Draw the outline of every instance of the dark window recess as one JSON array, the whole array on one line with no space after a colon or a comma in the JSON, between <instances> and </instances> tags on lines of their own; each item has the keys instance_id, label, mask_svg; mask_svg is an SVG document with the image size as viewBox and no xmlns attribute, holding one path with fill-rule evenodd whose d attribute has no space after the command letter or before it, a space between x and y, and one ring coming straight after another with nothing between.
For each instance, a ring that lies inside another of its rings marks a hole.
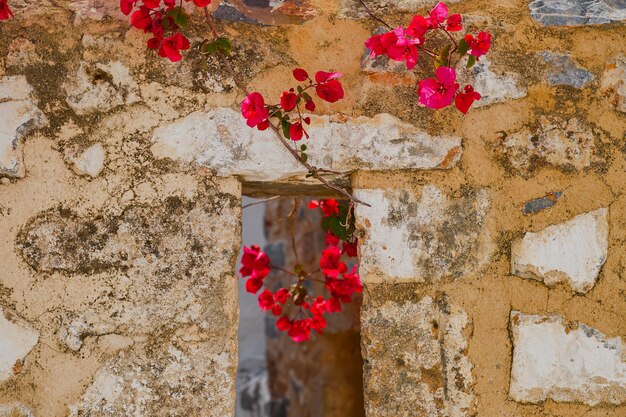
<instances>
[{"instance_id":1,"label":"dark window recess","mask_svg":"<svg viewBox=\"0 0 626 417\"><path fill-rule=\"evenodd\" d=\"M326 316L328 324L322 335L315 334L309 342L295 343L285 334L277 331L274 317L269 313L260 313L255 296L245 292L243 280L239 277L240 317L240 342L236 417L364 417L362 372L363 366L360 347L360 327L359 316L362 299L359 293L350 304L344 304L342 312ZM295 258L292 247L293 235L300 263L309 271L319 269L319 258L325 243L325 234L321 228L319 211L305 208L310 199L301 197L294 213L294 198L285 197L246 208L243 215L243 245L259 244L270 257L273 264L293 270ZM272 290L293 283L293 277L279 271L273 271L265 280L266 286ZM311 293L327 296L323 282L309 282ZM244 205L256 200L244 198Z\"/></svg>"}]
</instances>

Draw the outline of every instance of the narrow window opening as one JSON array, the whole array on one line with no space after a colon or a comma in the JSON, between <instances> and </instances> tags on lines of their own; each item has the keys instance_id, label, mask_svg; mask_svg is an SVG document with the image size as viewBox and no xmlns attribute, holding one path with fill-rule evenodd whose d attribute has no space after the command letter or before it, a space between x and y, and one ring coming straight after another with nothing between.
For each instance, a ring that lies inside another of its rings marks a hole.
<instances>
[{"instance_id":1,"label":"narrow window opening","mask_svg":"<svg viewBox=\"0 0 626 417\"><path fill-rule=\"evenodd\" d=\"M264 287L255 295L246 291L245 279L239 278L240 321L239 326L239 364L237 378L237 392L236 417L365 417L362 378L363 363L360 347L360 325L359 316L363 294L354 292L351 303L342 303L342 312L324 315L327 325L320 334L312 330L310 340L296 344L286 332L279 332L276 326L277 318L270 311L262 312L258 304L258 295L266 288L273 291L293 285L299 279L279 269L292 271L298 263L305 271L319 271L322 251L326 248L326 233L321 226L323 215L321 211L307 208L313 197L243 198L243 246L259 245L269 257L274 268L264 280ZM324 276L319 272L314 279L305 281L307 293L313 296L330 296L324 282ZM357 258L344 257L340 258L351 269L357 262Z\"/></svg>"}]
</instances>

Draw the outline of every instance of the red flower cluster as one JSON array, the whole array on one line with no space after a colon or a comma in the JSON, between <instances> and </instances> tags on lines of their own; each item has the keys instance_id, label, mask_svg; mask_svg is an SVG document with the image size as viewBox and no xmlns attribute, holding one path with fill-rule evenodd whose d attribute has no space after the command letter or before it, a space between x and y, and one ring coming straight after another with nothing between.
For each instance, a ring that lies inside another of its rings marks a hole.
<instances>
[{"instance_id":1,"label":"red flower cluster","mask_svg":"<svg viewBox=\"0 0 626 417\"><path fill-rule=\"evenodd\" d=\"M9 8L7 0L0 0L0 21L3 20L7 20L14 16L13 15L13 14Z\"/></svg>"},{"instance_id":2,"label":"red flower cluster","mask_svg":"<svg viewBox=\"0 0 626 417\"><path fill-rule=\"evenodd\" d=\"M434 109L440 109L448 106L454 101L458 110L465 115L475 100L479 100L482 96L473 89L472 85L467 85L461 90L459 90L459 85L456 81L456 74L453 68L441 66L435 71L436 78L430 78L419 81L418 87L419 103Z\"/></svg>"},{"instance_id":3,"label":"red flower cluster","mask_svg":"<svg viewBox=\"0 0 626 417\"><path fill-rule=\"evenodd\" d=\"M189 40L178 30L187 24L187 16L180 2L177 7L177 0L120 0L120 9L126 16L132 13L130 21L132 26L145 32L150 32L153 37L146 42L149 49L157 49L160 57L167 57L170 61L175 62L183 59L180 51L190 49ZM194 4L198 7L208 6L212 0L193 0ZM192 0L183 0L187 3Z\"/></svg>"},{"instance_id":4,"label":"red flower cluster","mask_svg":"<svg viewBox=\"0 0 626 417\"><path fill-rule=\"evenodd\" d=\"M256 294L263 285L263 281L270 271L270 258L256 245L254 245L250 248L244 247L244 254L241 261L242 266L239 272L244 277L250 277L246 283L246 290L251 293Z\"/></svg>"},{"instance_id":5,"label":"red flower cluster","mask_svg":"<svg viewBox=\"0 0 626 417\"><path fill-rule=\"evenodd\" d=\"M277 119L285 137L295 141L301 140L303 136L310 138L303 125L310 125L310 117L303 116L301 106L304 102L304 109L310 112L315 111L316 105L307 90L315 89L317 96L322 100L333 103L345 97L341 83L337 80L342 74L319 71L315 74L315 83L304 69L297 68L293 70L293 77L298 81L308 83L295 89L291 88L281 94L278 105L267 105L262 95L256 91L251 93L241 102L241 112L249 127L256 127L260 130L266 130L270 125L270 119L273 117Z\"/></svg>"},{"instance_id":6,"label":"red flower cluster","mask_svg":"<svg viewBox=\"0 0 626 417\"><path fill-rule=\"evenodd\" d=\"M445 33L447 39L453 39L451 32L457 32L463 30L461 14L455 14L449 15L448 9L444 3L440 2L429 12L428 16L415 15L407 28L400 26L391 31L371 37L365 42L365 46L371 51L370 58L385 55L395 61L405 62L407 69L412 70L416 65L421 52L434 59L436 70L435 78L429 78L420 81L418 91L419 103L433 109L439 109L449 106L454 102L458 109L465 115L475 100L479 100L482 96L469 85L460 90L456 78L455 70L451 67L452 53L457 51L460 58L469 53L468 67L472 66L478 58L489 51L491 44L491 34L482 31L475 37L469 33L459 42L445 47L438 53L426 47L427 39L426 34L432 31L429 39L440 33Z\"/></svg>"},{"instance_id":7,"label":"red flower cluster","mask_svg":"<svg viewBox=\"0 0 626 417\"><path fill-rule=\"evenodd\" d=\"M287 288L281 288L275 292L265 289L258 295L258 304L262 311L270 311L275 316L279 317L276 324L279 331L285 331L296 342L302 342L310 339L311 332L316 331L321 334L323 329L327 326L325 315L342 311L342 304L351 302L354 294L362 292L362 285L356 266L350 271L345 263L341 261L342 254L352 257L357 256L356 239L350 234L349 241L344 241L342 250L338 248L341 238L329 230L326 237L327 248L321 252L320 271L324 277L324 283L330 297L319 296L313 297L303 284L304 280L310 279L312 274L304 272L301 266L296 266L296 271L290 274L298 277L298 282ZM245 247L240 272L243 277L248 277L246 288L248 292L256 294L261 287L271 268L269 257L256 246L249 248ZM321 210L325 220L335 220L340 222L343 215L348 212L347 207L340 205L334 198L318 201L313 200L308 208ZM348 219L342 218L344 222L351 223Z\"/></svg>"}]
</instances>

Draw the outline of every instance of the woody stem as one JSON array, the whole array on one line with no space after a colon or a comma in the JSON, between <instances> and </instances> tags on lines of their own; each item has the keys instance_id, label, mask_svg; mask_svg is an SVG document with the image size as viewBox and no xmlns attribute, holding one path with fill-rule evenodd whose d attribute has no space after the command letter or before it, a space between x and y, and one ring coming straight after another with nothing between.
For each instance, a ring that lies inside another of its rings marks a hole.
<instances>
[{"instance_id":1,"label":"woody stem","mask_svg":"<svg viewBox=\"0 0 626 417\"><path fill-rule=\"evenodd\" d=\"M390 25L385 21L373 13L369 7L365 4L364 0L359 0L360 3L363 7L368 15L373 19L381 23L390 29L393 29L391 25Z\"/></svg>"}]
</instances>

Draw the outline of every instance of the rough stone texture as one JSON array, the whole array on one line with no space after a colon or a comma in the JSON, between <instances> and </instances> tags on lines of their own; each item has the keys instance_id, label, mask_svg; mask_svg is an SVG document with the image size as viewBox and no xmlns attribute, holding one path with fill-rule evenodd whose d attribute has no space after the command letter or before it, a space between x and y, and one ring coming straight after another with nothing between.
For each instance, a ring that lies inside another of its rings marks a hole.
<instances>
[{"instance_id":1,"label":"rough stone texture","mask_svg":"<svg viewBox=\"0 0 626 417\"><path fill-rule=\"evenodd\" d=\"M16 403L11 404L0 404L0 417L34 417L34 415L30 409L22 404Z\"/></svg>"},{"instance_id":2,"label":"rough stone texture","mask_svg":"<svg viewBox=\"0 0 626 417\"><path fill-rule=\"evenodd\" d=\"M607 209L602 208L595 211L579 215L565 223L548 227L537 233L528 233L521 239L513 242L511 252L511 267L512 273L526 278L537 279L549 286L562 282L567 282L575 291L583 293L592 288L607 257L608 243L608 216Z\"/></svg>"},{"instance_id":3,"label":"rough stone texture","mask_svg":"<svg viewBox=\"0 0 626 417\"><path fill-rule=\"evenodd\" d=\"M449 136L433 137L409 124L400 121L391 115L382 114L370 119L363 117L351 119L333 118L327 116L313 117L308 131L312 138L307 144L310 163L318 167L340 171L364 170L448 168L455 165L461 154L460 138ZM306 174L306 170L277 142L272 131L261 131L247 127L240 114L230 109L220 109L205 113L197 112L154 131L152 151L157 158L166 158L197 163L213 170L220 176L238 175L249 181L268 181ZM263 158L252 157L262 154Z\"/></svg>"},{"instance_id":4,"label":"rough stone texture","mask_svg":"<svg viewBox=\"0 0 626 417\"><path fill-rule=\"evenodd\" d=\"M0 78L0 175L15 177L23 177L25 173L22 151L24 137L34 130L47 124L46 118L37 106L32 89L24 76L8 76Z\"/></svg>"},{"instance_id":5,"label":"rough stone texture","mask_svg":"<svg viewBox=\"0 0 626 417\"><path fill-rule=\"evenodd\" d=\"M107 272L116 278L109 284L114 294L126 294L118 301L105 297L97 300L78 315L68 314L58 332L59 339L71 350L79 350L86 335L100 335L112 333L143 334L159 331L173 330L182 325L198 325L204 332L219 333L228 322L228 316L221 306L202 303L209 296L226 295L223 280L217 277L209 278L213 271L230 271L234 247L232 241L216 232L221 226L229 230L238 230L237 197L199 190L196 202L189 197L170 196L157 205L136 204L125 207L120 215L81 219L68 208L53 209L34 218L17 239L24 259L35 271L91 274ZM214 211L221 213L219 220L213 215ZM180 252L190 255L181 258Z\"/></svg>"},{"instance_id":6,"label":"rough stone texture","mask_svg":"<svg viewBox=\"0 0 626 417\"><path fill-rule=\"evenodd\" d=\"M457 71L460 76L459 81L460 85L471 84L481 95L481 99L474 103L473 107L481 107L514 99L518 99L526 96L526 90L519 86L517 76L512 73L504 71L495 71L490 68L492 64L487 57L483 57L468 71L464 69L465 61L462 61Z\"/></svg>"},{"instance_id":7,"label":"rough stone texture","mask_svg":"<svg viewBox=\"0 0 626 417\"><path fill-rule=\"evenodd\" d=\"M371 0L365 2L374 12L381 13L408 12L416 12L423 8L431 9L436 3L429 0ZM340 17L355 18L365 18L368 16L358 0L340 0L339 13ZM452 4L462 0L450 0L445 3Z\"/></svg>"},{"instance_id":8,"label":"rough stone texture","mask_svg":"<svg viewBox=\"0 0 626 417\"><path fill-rule=\"evenodd\" d=\"M64 87L67 94L67 103L79 115L95 112L105 112L119 106L132 104L139 101L138 88L135 80L127 68L119 61L105 63L97 63L93 65L82 63L78 69L76 75L69 80Z\"/></svg>"},{"instance_id":9,"label":"rough stone texture","mask_svg":"<svg viewBox=\"0 0 626 417\"><path fill-rule=\"evenodd\" d=\"M561 192L552 192L545 196L534 199L527 202L524 206L522 210L526 215L530 215L538 213L544 210L552 207L556 204L558 200L564 194Z\"/></svg>"},{"instance_id":10,"label":"rough stone texture","mask_svg":"<svg viewBox=\"0 0 626 417\"><path fill-rule=\"evenodd\" d=\"M599 331L580 323L569 323L559 316L528 315L515 311L511 311L511 327L514 349L511 374L510 396L515 402L536 403L550 399L560 402L581 402L592 406L602 403L621 404L626 402L626 363L622 341L620 337L608 338Z\"/></svg>"},{"instance_id":11,"label":"rough stone texture","mask_svg":"<svg viewBox=\"0 0 626 417\"><path fill-rule=\"evenodd\" d=\"M68 157L72 164L72 169L79 175L86 175L94 178L98 176L104 168L104 165L106 157L106 153L103 146L101 144L97 143L84 150L80 155L76 155L74 149L68 156Z\"/></svg>"},{"instance_id":12,"label":"rough stone texture","mask_svg":"<svg viewBox=\"0 0 626 417\"><path fill-rule=\"evenodd\" d=\"M447 196L437 186L424 186L420 194L404 190L360 189L355 190L356 196L372 206L358 205L355 213L357 222L366 235L361 240L361 253L360 273L366 282L376 282L381 279L414 282L436 282L446 277L454 278L477 271L489 260L493 246L490 235L484 228L486 216L489 210L490 202L487 190L470 190L460 197Z\"/></svg>"},{"instance_id":13,"label":"rough stone texture","mask_svg":"<svg viewBox=\"0 0 626 417\"><path fill-rule=\"evenodd\" d=\"M308 0L223 0L213 13L213 16L218 19L237 22L238 21L249 23L265 25L300 24L317 16L318 12L314 5L314 1Z\"/></svg>"},{"instance_id":14,"label":"rough stone texture","mask_svg":"<svg viewBox=\"0 0 626 417\"><path fill-rule=\"evenodd\" d=\"M109 362L99 370L91 384L77 403L70 406L69 417L90 416L96 417L113 416L158 416L162 415L183 416L201 415L220 416L231 416L234 408L230 400L234 388L232 355L228 351L232 349L223 337L212 335L220 341L211 340L197 341L193 335L181 332L172 339L134 346L132 352L124 353Z\"/></svg>"},{"instance_id":15,"label":"rough stone texture","mask_svg":"<svg viewBox=\"0 0 626 417\"><path fill-rule=\"evenodd\" d=\"M390 301L376 308L366 308L362 315L362 342L365 359L364 374L367 417L403 416L445 417L459 417L473 415L472 366L466 355L467 339L471 327L467 315L461 310L448 304L445 298L435 300L427 296L417 302L407 302L403 304Z\"/></svg>"},{"instance_id":16,"label":"rough stone texture","mask_svg":"<svg viewBox=\"0 0 626 417\"><path fill-rule=\"evenodd\" d=\"M529 6L531 13L531 17L540 23L546 26L575 26L582 25L603 24L622 21L626 20L626 4L621 0L535 0L530 2Z\"/></svg>"},{"instance_id":17,"label":"rough stone texture","mask_svg":"<svg viewBox=\"0 0 626 417\"><path fill-rule=\"evenodd\" d=\"M0 383L5 381L12 376L21 372L24 359L37 343L39 337L37 331L26 322L12 313L4 310L0 307Z\"/></svg>"},{"instance_id":18,"label":"rough stone texture","mask_svg":"<svg viewBox=\"0 0 626 417\"><path fill-rule=\"evenodd\" d=\"M540 56L550 67L546 77L549 85L553 86L560 85L568 85L577 88L583 88L594 79L594 75L587 70L577 65L572 59L570 55L557 54L550 51L542 51Z\"/></svg>"},{"instance_id":19,"label":"rough stone texture","mask_svg":"<svg viewBox=\"0 0 626 417\"><path fill-rule=\"evenodd\" d=\"M520 173L527 175L533 172L541 164L548 164L564 170L581 170L589 167L595 162L599 161L595 155L596 149L594 131L575 118L567 120L553 119L541 116L538 121L538 129L525 128L506 137L503 144L505 153L511 166Z\"/></svg>"},{"instance_id":20,"label":"rough stone texture","mask_svg":"<svg viewBox=\"0 0 626 417\"><path fill-rule=\"evenodd\" d=\"M626 56L620 56L608 63L602 77L600 88L600 92L604 95L615 108L620 111L626 113Z\"/></svg>"}]
</instances>

